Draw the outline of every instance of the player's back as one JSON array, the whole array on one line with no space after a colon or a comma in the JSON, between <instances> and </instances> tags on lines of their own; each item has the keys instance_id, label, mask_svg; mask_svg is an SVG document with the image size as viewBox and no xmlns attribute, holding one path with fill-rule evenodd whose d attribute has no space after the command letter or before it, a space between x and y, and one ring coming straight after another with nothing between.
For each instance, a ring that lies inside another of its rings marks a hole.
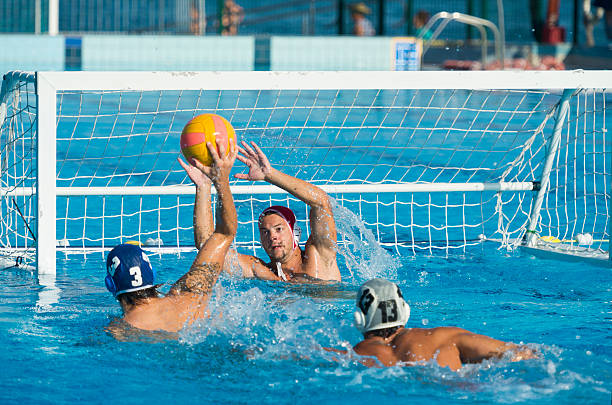
<instances>
[{"instance_id":1,"label":"player's back","mask_svg":"<svg viewBox=\"0 0 612 405\"><path fill-rule=\"evenodd\" d=\"M182 293L179 295L170 295L163 297L151 298L133 307L125 313L123 319L134 327L145 330L161 330L171 332L177 332L187 324L191 323L195 320L204 317L206 313L206 304L208 300L208 296L190 293Z\"/></svg>"},{"instance_id":2,"label":"player's back","mask_svg":"<svg viewBox=\"0 0 612 405\"><path fill-rule=\"evenodd\" d=\"M454 342L456 335L467 332L461 328L451 327L439 327L430 329L414 328L400 330L398 334L393 338L390 344L398 360L404 362L428 361L435 358L441 366L448 366L454 369L461 367L461 362L460 353Z\"/></svg>"}]
</instances>

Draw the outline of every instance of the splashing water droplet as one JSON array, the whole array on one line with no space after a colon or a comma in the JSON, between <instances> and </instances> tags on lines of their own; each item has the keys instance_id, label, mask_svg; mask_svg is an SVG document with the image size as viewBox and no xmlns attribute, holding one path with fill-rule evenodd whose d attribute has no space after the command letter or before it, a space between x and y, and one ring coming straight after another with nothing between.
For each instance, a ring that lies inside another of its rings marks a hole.
<instances>
[{"instance_id":1,"label":"splashing water droplet","mask_svg":"<svg viewBox=\"0 0 612 405\"><path fill-rule=\"evenodd\" d=\"M338 232L338 251L346 261L346 265L352 276L361 281L377 277L386 278L393 280L397 278L397 270L400 264L393 256L379 245L372 231L366 227L363 221L355 214L345 207L338 204L335 199L330 198Z\"/></svg>"}]
</instances>

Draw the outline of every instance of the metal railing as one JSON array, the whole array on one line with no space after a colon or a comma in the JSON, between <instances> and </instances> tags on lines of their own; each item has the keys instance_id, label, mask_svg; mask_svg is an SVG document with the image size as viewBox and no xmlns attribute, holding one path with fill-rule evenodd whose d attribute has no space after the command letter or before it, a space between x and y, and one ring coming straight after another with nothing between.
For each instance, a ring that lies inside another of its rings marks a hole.
<instances>
[{"instance_id":1,"label":"metal railing","mask_svg":"<svg viewBox=\"0 0 612 405\"><path fill-rule=\"evenodd\" d=\"M481 37L481 56L483 68L486 64L488 44L487 35L485 27L490 29L493 33L495 42L495 49L496 57L500 62L503 70L505 55L505 42L499 30L495 24L488 20L473 16L456 12L451 13L447 12L439 12L429 19L417 38L422 39L426 32L430 32L433 26L440 21L439 24L433 32L430 38L424 40L422 55L423 57L431 45L431 44L440 34L451 21L455 21L474 26L479 30Z\"/></svg>"}]
</instances>

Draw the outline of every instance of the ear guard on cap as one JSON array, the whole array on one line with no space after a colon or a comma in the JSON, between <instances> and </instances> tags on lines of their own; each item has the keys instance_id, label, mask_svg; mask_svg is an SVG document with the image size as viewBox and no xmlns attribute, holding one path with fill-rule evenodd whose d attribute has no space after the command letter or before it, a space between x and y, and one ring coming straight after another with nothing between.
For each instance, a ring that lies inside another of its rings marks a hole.
<instances>
[{"instance_id":1,"label":"ear guard on cap","mask_svg":"<svg viewBox=\"0 0 612 405\"><path fill-rule=\"evenodd\" d=\"M356 309L358 310L355 310L353 315L354 317L354 324L357 329L361 332L364 332L365 328L366 319L363 313L360 309Z\"/></svg>"},{"instance_id":2,"label":"ear guard on cap","mask_svg":"<svg viewBox=\"0 0 612 405\"><path fill-rule=\"evenodd\" d=\"M114 256L115 257L109 257L107 261L107 274L105 278L105 285L108 291L112 293L115 297L118 290L114 280L112 279L115 274L117 269L120 265L120 261L118 257Z\"/></svg>"},{"instance_id":3,"label":"ear guard on cap","mask_svg":"<svg viewBox=\"0 0 612 405\"><path fill-rule=\"evenodd\" d=\"M109 275L108 274L105 278L105 285L108 291L112 293L114 296L117 291L116 285L115 284L111 276Z\"/></svg>"}]
</instances>

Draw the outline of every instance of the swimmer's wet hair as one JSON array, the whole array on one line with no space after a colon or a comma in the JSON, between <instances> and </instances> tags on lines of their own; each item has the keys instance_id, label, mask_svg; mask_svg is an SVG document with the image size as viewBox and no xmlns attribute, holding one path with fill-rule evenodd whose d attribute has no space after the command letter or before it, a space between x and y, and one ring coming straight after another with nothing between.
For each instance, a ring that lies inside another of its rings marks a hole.
<instances>
[{"instance_id":1,"label":"swimmer's wet hair","mask_svg":"<svg viewBox=\"0 0 612 405\"><path fill-rule=\"evenodd\" d=\"M159 296L157 289L158 286L154 286L149 288L148 288L131 292L123 293L117 296L117 301L123 301L130 305L138 305L140 301L151 298L154 298Z\"/></svg>"},{"instance_id":2,"label":"swimmer's wet hair","mask_svg":"<svg viewBox=\"0 0 612 405\"><path fill-rule=\"evenodd\" d=\"M397 331L398 329L402 327L403 326L397 326L395 327L385 328L381 329L373 330L366 332L364 335L365 338L373 337L375 336L383 338L387 338Z\"/></svg>"}]
</instances>

